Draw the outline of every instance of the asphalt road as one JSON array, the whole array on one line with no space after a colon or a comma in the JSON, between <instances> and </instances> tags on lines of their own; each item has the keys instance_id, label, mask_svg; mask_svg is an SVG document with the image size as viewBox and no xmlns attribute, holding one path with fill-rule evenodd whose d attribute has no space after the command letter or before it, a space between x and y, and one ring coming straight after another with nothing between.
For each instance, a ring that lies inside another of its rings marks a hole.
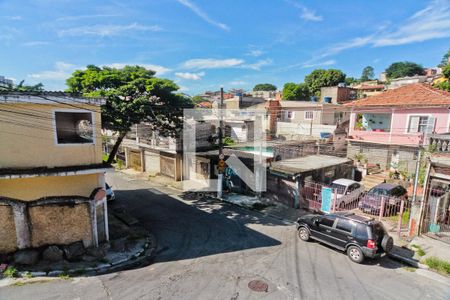
<instances>
[{"instance_id":1,"label":"asphalt road","mask_svg":"<svg viewBox=\"0 0 450 300\"><path fill-rule=\"evenodd\" d=\"M124 207L146 227L154 233L158 241L158 250L154 261L150 266L94 277L86 277L0 288L0 299L180 299L399 299L450 299L450 287L409 271L386 257L360 265L353 263L342 253L317 243L305 243L297 240L295 227L275 219L229 205L215 202L189 201L180 201L151 187L148 182L134 179L126 175L116 173L108 176L108 181L114 188L117 198L112 207ZM268 292L256 292L249 289L247 284L253 280L260 280L268 284Z\"/></svg>"}]
</instances>

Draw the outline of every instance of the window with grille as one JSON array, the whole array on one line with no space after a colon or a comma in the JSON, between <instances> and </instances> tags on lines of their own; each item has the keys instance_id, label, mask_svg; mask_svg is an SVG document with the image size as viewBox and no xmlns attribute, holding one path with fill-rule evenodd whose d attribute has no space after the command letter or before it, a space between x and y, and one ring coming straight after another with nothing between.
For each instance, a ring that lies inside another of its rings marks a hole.
<instances>
[{"instance_id":1,"label":"window with grille","mask_svg":"<svg viewBox=\"0 0 450 300\"><path fill-rule=\"evenodd\" d=\"M408 131L408 133L422 133L426 132L428 124L429 117L427 116L411 116L409 120Z\"/></svg>"},{"instance_id":2,"label":"window with grille","mask_svg":"<svg viewBox=\"0 0 450 300\"><path fill-rule=\"evenodd\" d=\"M308 120L312 120L313 118L313 111L305 111L305 119Z\"/></svg>"}]
</instances>

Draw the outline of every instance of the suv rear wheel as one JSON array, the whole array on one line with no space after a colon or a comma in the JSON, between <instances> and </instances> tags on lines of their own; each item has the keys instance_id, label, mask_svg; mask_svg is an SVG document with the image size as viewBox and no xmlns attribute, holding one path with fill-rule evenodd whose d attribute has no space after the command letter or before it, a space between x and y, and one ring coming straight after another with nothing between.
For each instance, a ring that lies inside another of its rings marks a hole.
<instances>
[{"instance_id":1,"label":"suv rear wheel","mask_svg":"<svg viewBox=\"0 0 450 300\"><path fill-rule=\"evenodd\" d=\"M308 241L310 238L310 234L307 228L303 227L300 227L298 230L298 234L299 238L303 241Z\"/></svg>"},{"instance_id":2,"label":"suv rear wheel","mask_svg":"<svg viewBox=\"0 0 450 300\"><path fill-rule=\"evenodd\" d=\"M355 246L349 246L347 250L347 254L348 256L353 262L360 263L364 260L364 256L362 251L359 247Z\"/></svg>"}]
</instances>

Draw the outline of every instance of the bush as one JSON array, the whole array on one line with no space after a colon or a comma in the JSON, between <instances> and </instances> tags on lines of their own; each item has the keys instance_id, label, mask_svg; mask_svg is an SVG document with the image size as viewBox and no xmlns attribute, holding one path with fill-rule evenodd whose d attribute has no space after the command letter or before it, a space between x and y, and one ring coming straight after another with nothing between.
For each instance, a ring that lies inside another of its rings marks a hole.
<instances>
[{"instance_id":1,"label":"bush","mask_svg":"<svg viewBox=\"0 0 450 300\"><path fill-rule=\"evenodd\" d=\"M450 262L440 259L436 257L429 257L424 260L424 263L430 267L430 269L432 269L440 273L445 275L449 275L450 273Z\"/></svg>"},{"instance_id":2,"label":"bush","mask_svg":"<svg viewBox=\"0 0 450 300\"><path fill-rule=\"evenodd\" d=\"M18 274L17 269L11 266L9 266L3 273L3 275L7 278L13 278L18 277Z\"/></svg>"}]
</instances>

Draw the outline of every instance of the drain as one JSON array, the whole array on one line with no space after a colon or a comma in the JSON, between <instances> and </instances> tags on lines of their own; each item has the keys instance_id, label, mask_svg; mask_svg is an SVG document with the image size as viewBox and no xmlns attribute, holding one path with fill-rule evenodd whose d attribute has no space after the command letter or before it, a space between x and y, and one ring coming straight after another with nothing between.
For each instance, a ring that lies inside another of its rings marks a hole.
<instances>
[{"instance_id":1,"label":"drain","mask_svg":"<svg viewBox=\"0 0 450 300\"><path fill-rule=\"evenodd\" d=\"M268 284L260 280L253 280L248 283L248 287L252 290L258 292L268 292Z\"/></svg>"}]
</instances>

